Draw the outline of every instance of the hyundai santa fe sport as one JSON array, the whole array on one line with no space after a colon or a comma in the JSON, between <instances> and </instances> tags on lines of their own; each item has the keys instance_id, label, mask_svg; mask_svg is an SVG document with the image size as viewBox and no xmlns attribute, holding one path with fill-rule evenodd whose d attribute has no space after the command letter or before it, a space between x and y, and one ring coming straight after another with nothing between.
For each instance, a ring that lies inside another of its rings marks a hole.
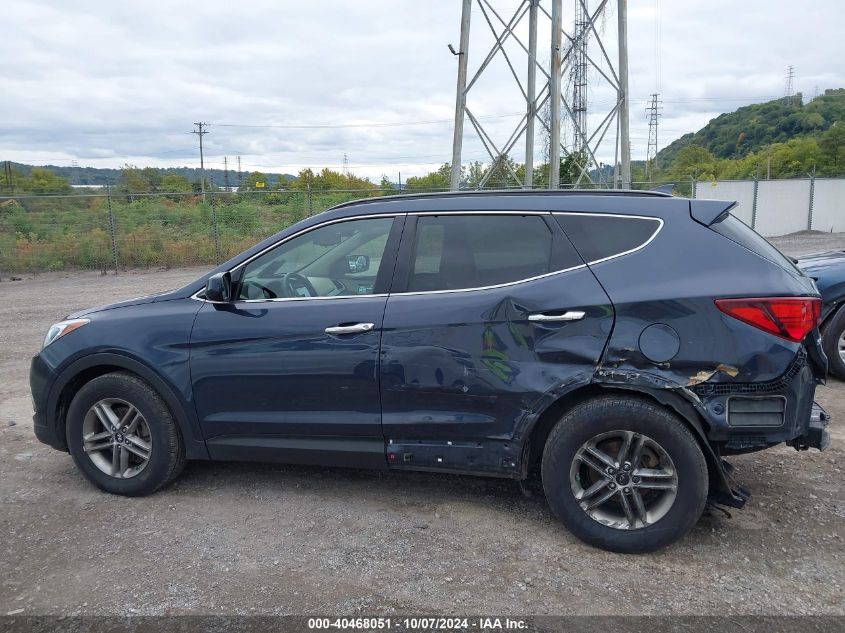
<instances>
[{"instance_id":1,"label":"hyundai santa fe sport","mask_svg":"<svg viewBox=\"0 0 845 633\"><path fill-rule=\"evenodd\" d=\"M819 340L820 299L813 281L760 236L731 215L732 202L680 198L653 192L467 192L378 198L343 204L285 229L181 289L75 313L51 327L31 369L35 433L41 441L71 454L84 477L106 492L131 496L149 494L172 482L188 459L267 461L362 468L448 472L540 481L551 510L576 536L595 546L622 552L647 552L671 543L691 530L708 502L741 508L750 493L736 482L724 457L785 443L797 449L826 448L828 415L813 402L816 385L825 379L827 361Z\"/></svg>"}]
</instances>

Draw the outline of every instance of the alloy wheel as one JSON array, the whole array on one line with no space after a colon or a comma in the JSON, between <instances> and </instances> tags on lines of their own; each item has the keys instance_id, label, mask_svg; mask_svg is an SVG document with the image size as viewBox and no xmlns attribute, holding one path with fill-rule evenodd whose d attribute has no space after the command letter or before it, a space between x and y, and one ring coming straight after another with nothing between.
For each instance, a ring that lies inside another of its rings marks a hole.
<instances>
[{"instance_id":1,"label":"alloy wheel","mask_svg":"<svg viewBox=\"0 0 845 633\"><path fill-rule=\"evenodd\" d=\"M845 331L843 331L839 338L837 343L839 356L842 361L845 362Z\"/></svg>"},{"instance_id":2,"label":"alloy wheel","mask_svg":"<svg viewBox=\"0 0 845 633\"><path fill-rule=\"evenodd\" d=\"M86 413L82 426L83 449L95 466L104 473L114 478L125 479L134 477L141 473L147 465L152 454L152 439L148 423L138 409L127 401L116 398L107 398L96 402Z\"/></svg>"},{"instance_id":3,"label":"alloy wheel","mask_svg":"<svg viewBox=\"0 0 845 633\"><path fill-rule=\"evenodd\" d=\"M619 430L599 434L584 443L575 454L570 469L570 484L573 495L584 512L594 520L609 527L622 530L640 529L656 523L668 513L677 498L678 480L676 468L666 450L650 437L633 431Z\"/></svg>"}]
</instances>

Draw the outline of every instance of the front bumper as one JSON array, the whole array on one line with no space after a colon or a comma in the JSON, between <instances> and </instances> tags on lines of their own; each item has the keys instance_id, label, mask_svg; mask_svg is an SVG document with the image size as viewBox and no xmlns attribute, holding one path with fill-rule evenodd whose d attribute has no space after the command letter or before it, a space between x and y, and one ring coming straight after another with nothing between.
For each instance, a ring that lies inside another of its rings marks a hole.
<instances>
[{"instance_id":1,"label":"front bumper","mask_svg":"<svg viewBox=\"0 0 845 633\"><path fill-rule=\"evenodd\" d=\"M30 386L34 411L33 418L33 429L38 440L58 450L66 451L67 447L64 436L59 436L55 420L47 415L49 392L57 376L39 354L32 358L30 372Z\"/></svg>"}]
</instances>

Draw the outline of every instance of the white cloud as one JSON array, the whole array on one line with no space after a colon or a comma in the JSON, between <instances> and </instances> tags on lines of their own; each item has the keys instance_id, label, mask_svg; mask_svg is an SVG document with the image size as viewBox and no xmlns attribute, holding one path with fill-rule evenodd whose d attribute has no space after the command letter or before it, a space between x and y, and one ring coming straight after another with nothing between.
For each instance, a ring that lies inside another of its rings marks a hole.
<instances>
[{"instance_id":1,"label":"white cloud","mask_svg":"<svg viewBox=\"0 0 845 633\"><path fill-rule=\"evenodd\" d=\"M128 2L5 0L4 35L0 40L1 97L0 158L33 162L79 161L81 165L169 165L198 164L192 122L283 125L443 121L421 125L327 129L298 129L213 126L205 141L210 165L242 153L244 167L293 172L304 166L340 166L345 152L355 173L377 179L383 174L419 175L450 158L456 62L445 46L458 41L460 4L457 0L395 1L248 2L156 0ZM644 100L659 88L665 105L659 131L662 144L705 124L713 116L752 101L782 94L786 65L796 66L796 89L811 97L815 89L845 86L845 45L840 33L845 11L840 0L819 1L802 6L800 19L794 19L794 4L783 1L762 2L632 0L629 4L629 29L632 141L635 159L644 156L647 133ZM477 115L492 116L522 112L521 96L500 56L470 93L470 106ZM479 8L474 9L469 60L472 74L493 42ZM612 91L595 84L590 88L590 127L595 127L613 100ZM509 116L482 120L500 145L520 118ZM467 121L464 160L485 159L485 153ZM526 54L511 41L505 47L523 74ZM519 2L491 1L506 20ZM616 21L614 9L603 25L611 41ZM540 38L540 60L548 61L548 36ZM612 147L603 148L603 160L612 161ZM513 153L519 160L523 145L520 140ZM658 22L660 26L660 55L656 54ZM617 48L610 42L607 51L614 58ZM572 7L564 3L565 23Z\"/></svg>"}]
</instances>

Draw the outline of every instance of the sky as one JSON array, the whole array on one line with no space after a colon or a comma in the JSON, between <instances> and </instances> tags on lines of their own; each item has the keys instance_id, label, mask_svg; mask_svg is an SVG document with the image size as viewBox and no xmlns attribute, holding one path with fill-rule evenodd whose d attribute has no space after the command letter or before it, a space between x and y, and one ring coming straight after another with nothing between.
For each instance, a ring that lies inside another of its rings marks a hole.
<instances>
[{"instance_id":1,"label":"sky","mask_svg":"<svg viewBox=\"0 0 845 633\"><path fill-rule=\"evenodd\" d=\"M294 173L305 167L343 169L345 155L349 172L378 181L384 174L393 181L425 173L451 159L457 61L446 45L458 48L461 8L460 0L202 1L4 0L0 60L0 159L27 163L90 166L199 166L199 156L193 122L210 123L204 142L206 166L222 168L225 156L233 169L240 154L243 170ZM795 66L794 90L809 98L826 88L845 87L845 1L817 0L798 6L785 0L630 0L628 4L629 83L632 158L645 159L648 133L646 106L651 93L660 94L659 147L703 126L717 114L785 94L787 66ZM525 110L524 99L499 50L467 94L467 106L499 148L505 143ZM467 62L471 78L495 42L487 18L502 32L496 14L509 21L521 0L490 0L485 14L475 0ZM589 66L588 135L593 133L615 102L615 93L600 74L612 75L594 38L587 52L599 68ZM610 0L596 27L614 68L617 60L617 2ZM491 161L469 121L465 123L463 161ZM550 22L540 13L537 62L547 70L550 56ZM512 37L503 46L524 84L528 56ZM595 153L598 162L614 162L614 123ZM575 0L563 0L563 29L572 32ZM524 141L519 139L510 155L520 163L524 158ZM527 43L526 17L513 30ZM540 127L534 156L543 159ZM571 142L575 133L564 124L564 141ZM538 92L546 78L538 69ZM541 6L551 11L551 0L541 0Z\"/></svg>"}]
</instances>

